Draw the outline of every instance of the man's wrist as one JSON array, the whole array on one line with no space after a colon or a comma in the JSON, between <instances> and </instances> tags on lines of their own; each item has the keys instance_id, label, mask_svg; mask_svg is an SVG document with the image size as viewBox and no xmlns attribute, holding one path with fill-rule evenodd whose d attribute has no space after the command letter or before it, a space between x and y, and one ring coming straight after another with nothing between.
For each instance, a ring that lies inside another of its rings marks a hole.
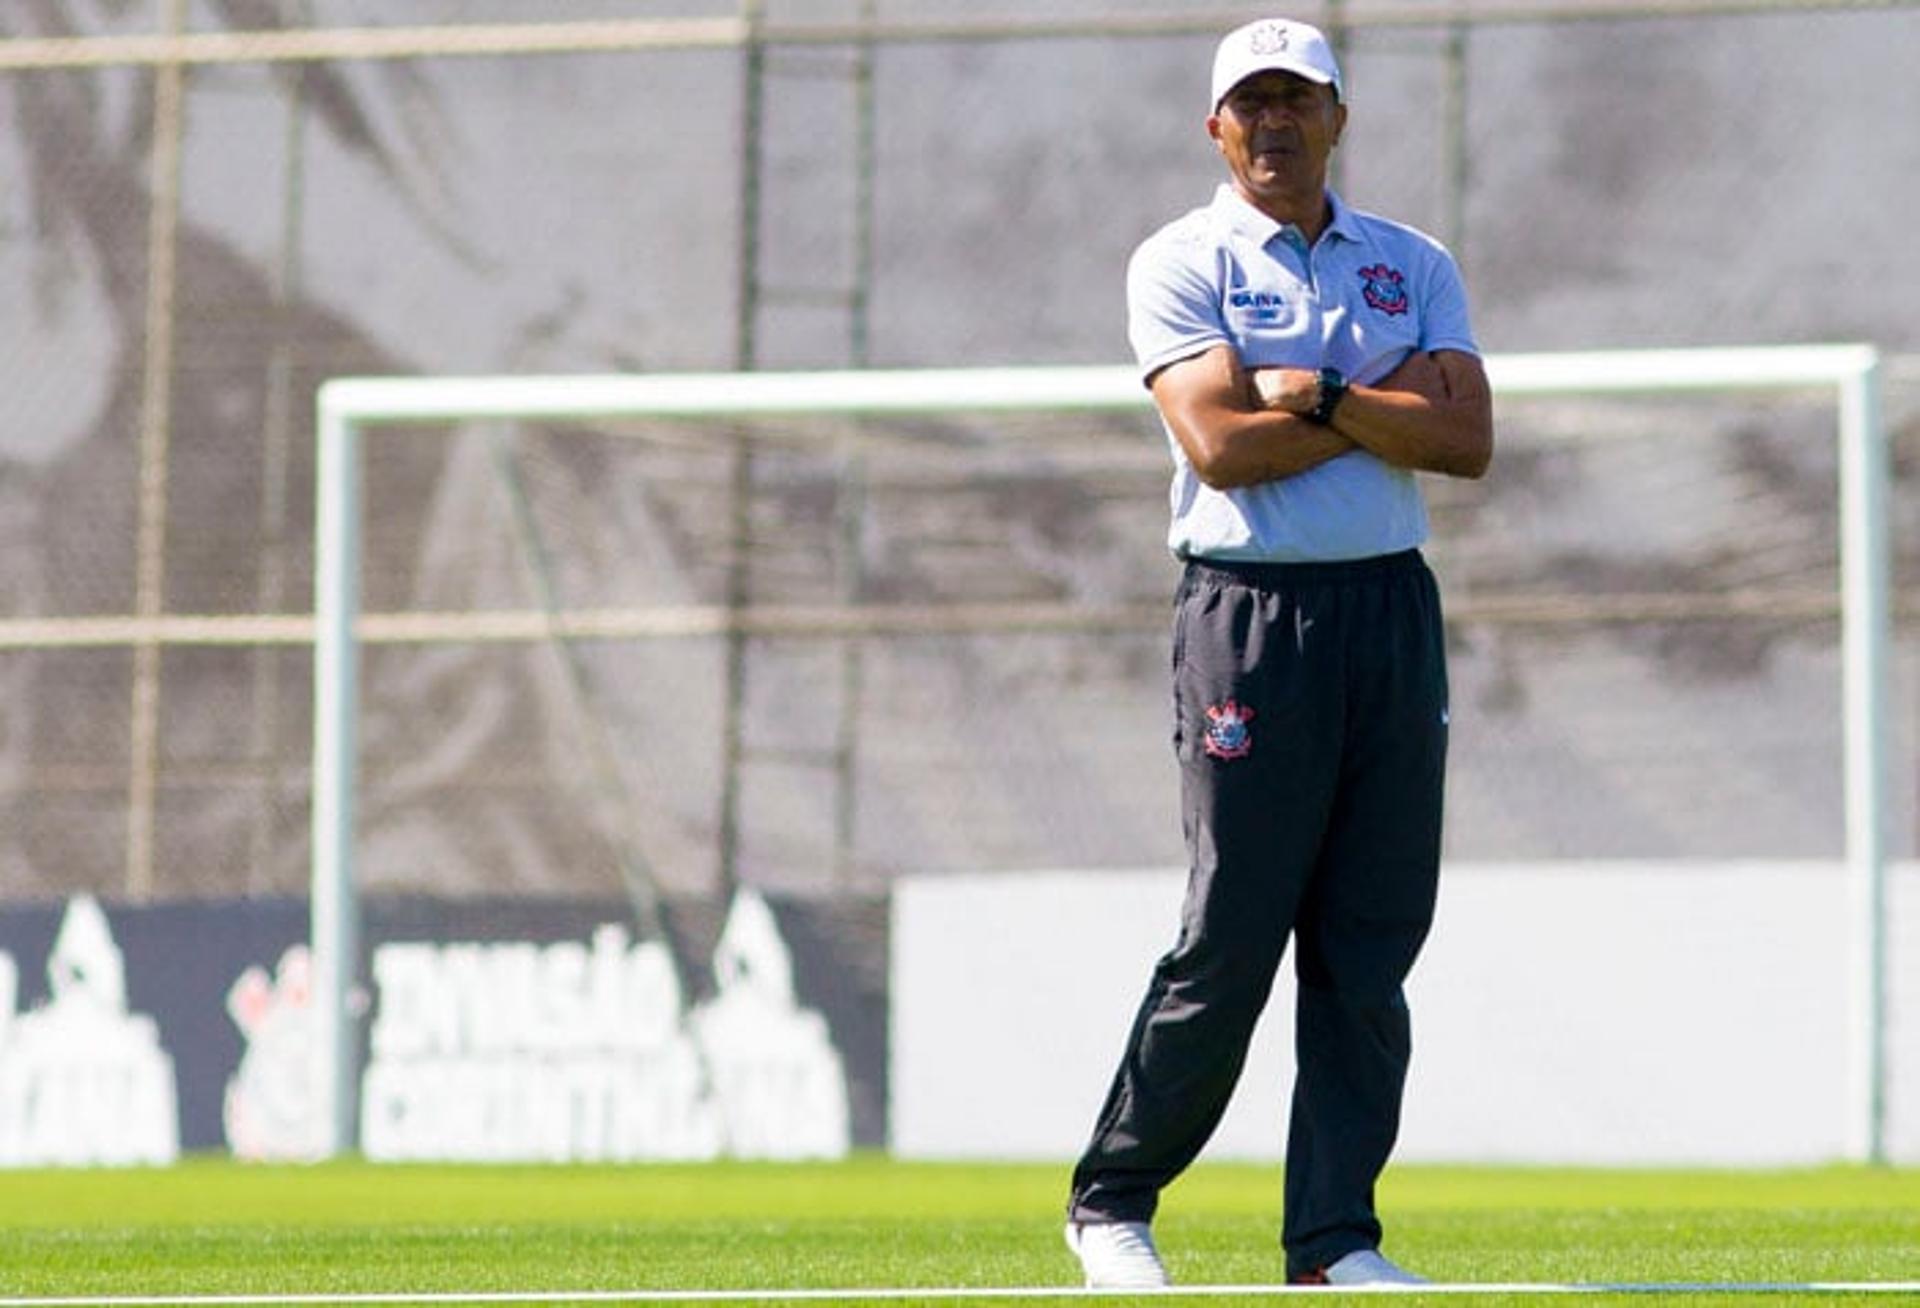
<instances>
[{"instance_id":1,"label":"man's wrist","mask_svg":"<svg viewBox=\"0 0 1920 1308\"><path fill-rule=\"evenodd\" d=\"M1330 367L1322 367L1317 374L1318 388L1317 400L1312 409L1303 415L1309 422L1322 426L1330 425L1336 410L1348 391L1349 384L1344 374L1337 369Z\"/></svg>"}]
</instances>

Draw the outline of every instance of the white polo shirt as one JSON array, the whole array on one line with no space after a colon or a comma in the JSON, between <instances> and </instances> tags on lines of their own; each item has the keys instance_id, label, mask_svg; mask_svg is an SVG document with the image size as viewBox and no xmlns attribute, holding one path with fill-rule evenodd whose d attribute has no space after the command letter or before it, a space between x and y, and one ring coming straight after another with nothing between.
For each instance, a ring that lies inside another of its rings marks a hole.
<instances>
[{"instance_id":1,"label":"white polo shirt","mask_svg":"<svg viewBox=\"0 0 1920 1308\"><path fill-rule=\"evenodd\" d=\"M1298 229L1274 221L1223 183L1210 205L1192 211L1147 238L1135 252L1128 268L1129 337L1144 376L1224 342L1235 349L1244 366L1334 367L1358 384L1373 384L1392 372L1412 351L1458 350L1477 354L1458 268L1444 246L1416 229L1350 208L1329 191L1333 219L1310 249ZM1427 514L1415 476L1357 449L1293 476L1222 492L1201 484L1169 428L1173 463L1169 547L1180 557L1286 562L1361 559L1416 547L1427 538Z\"/></svg>"}]
</instances>

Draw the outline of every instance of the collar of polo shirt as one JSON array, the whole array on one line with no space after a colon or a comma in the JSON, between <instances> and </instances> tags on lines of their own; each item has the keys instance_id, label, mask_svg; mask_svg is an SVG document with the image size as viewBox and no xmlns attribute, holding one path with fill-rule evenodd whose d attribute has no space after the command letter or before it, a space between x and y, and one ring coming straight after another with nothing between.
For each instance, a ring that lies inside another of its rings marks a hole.
<instances>
[{"instance_id":1,"label":"collar of polo shirt","mask_svg":"<svg viewBox=\"0 0 1920 1308\"><path fill-rule=\"evenodd\" d=\"M1220 183L1216 190L1213 208L1230 229L1264 244L1282 231L1285 226L1253 205L1230 184ZM1326 194L1332 216L1321 235L1347 240L1361 240L1359 227L1350 209L1335 191L1329 189Z\"/></svg>"}]
</instances>

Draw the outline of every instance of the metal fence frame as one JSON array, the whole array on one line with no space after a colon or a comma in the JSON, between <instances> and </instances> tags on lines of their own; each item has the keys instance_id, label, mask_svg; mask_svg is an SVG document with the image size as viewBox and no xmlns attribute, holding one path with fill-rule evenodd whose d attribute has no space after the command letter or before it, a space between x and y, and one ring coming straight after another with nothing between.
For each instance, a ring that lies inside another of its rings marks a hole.
<instances>
[{"instance_id":1,"label":"metal fence frame","mask_svg":"<svg viewBox=\"0 0 1920 1308\"><path fill-rule=\"evenodd\" d=\"M770 22L764 0L741 0L735 16L378 27L291 27L254 31L190 31L188 0L157 0L154 33L0 40L0 73L138 67L153 69L153 204L149 220L146 344L138 433L139 476L134 612L125 619L38 619L0 623L0 648L119 644L133 650L126 895L139 902L154 895L153 840L159 745L161 650L172 643L305 643L297 617L271 613L230 623L164 613L176 264L186 80L193 69L223 65L691 50L738 50L746 71L746 137L767 76L766 52L786 48L848 47L856 52L856 208L871 206L871 55L881 45L1118 37L1146 39L1213 34L1244 17L1227 11L878 22L873 0L858 0L857 21ZM1475 28L1630 19L1668 19L1920 8L1920 0L1511 0L1432 7L1352 5L1346 0L1327 0L1302 15L1324 25L1338 42L1358 31L1422 30L1448 33L1442 128L1444 237L1458 246L1467 157L1464 143L1467 37ZM766 293L756 240L763 159L743 141L739 316L735 366L757 366L755 319ZM854 283L845 288L849 315L848 365L864 364L871 213L853 214Z\"/></svg>"}]
</instances>

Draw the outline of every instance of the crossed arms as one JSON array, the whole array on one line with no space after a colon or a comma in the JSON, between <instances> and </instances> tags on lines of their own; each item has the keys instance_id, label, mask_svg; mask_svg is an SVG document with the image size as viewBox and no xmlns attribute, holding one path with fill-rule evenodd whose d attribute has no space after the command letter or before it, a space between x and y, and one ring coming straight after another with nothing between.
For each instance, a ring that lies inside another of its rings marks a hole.
<instances>
[{"instance_id":1,"label":"crossed arms","mask_svg":"<svg viewBox=\"0 0 1920 1308\"><path fill-rule=\"evenodd\" d=\"M1370 386L1352 385L1327 426L1316 425L1302 416L1313 409L1319 392L1316 372L1288 367L1246 370L1231 346L1220 345L1162 368L1150 381L1152 396L1202 484L1221 491L1291 476L1359 447L1395 467L1474 479L1484 474L1492 454L1491 391L1480 359L1463 351L1413 352L1395 371Z\"/></svg>"}]
</instances>

